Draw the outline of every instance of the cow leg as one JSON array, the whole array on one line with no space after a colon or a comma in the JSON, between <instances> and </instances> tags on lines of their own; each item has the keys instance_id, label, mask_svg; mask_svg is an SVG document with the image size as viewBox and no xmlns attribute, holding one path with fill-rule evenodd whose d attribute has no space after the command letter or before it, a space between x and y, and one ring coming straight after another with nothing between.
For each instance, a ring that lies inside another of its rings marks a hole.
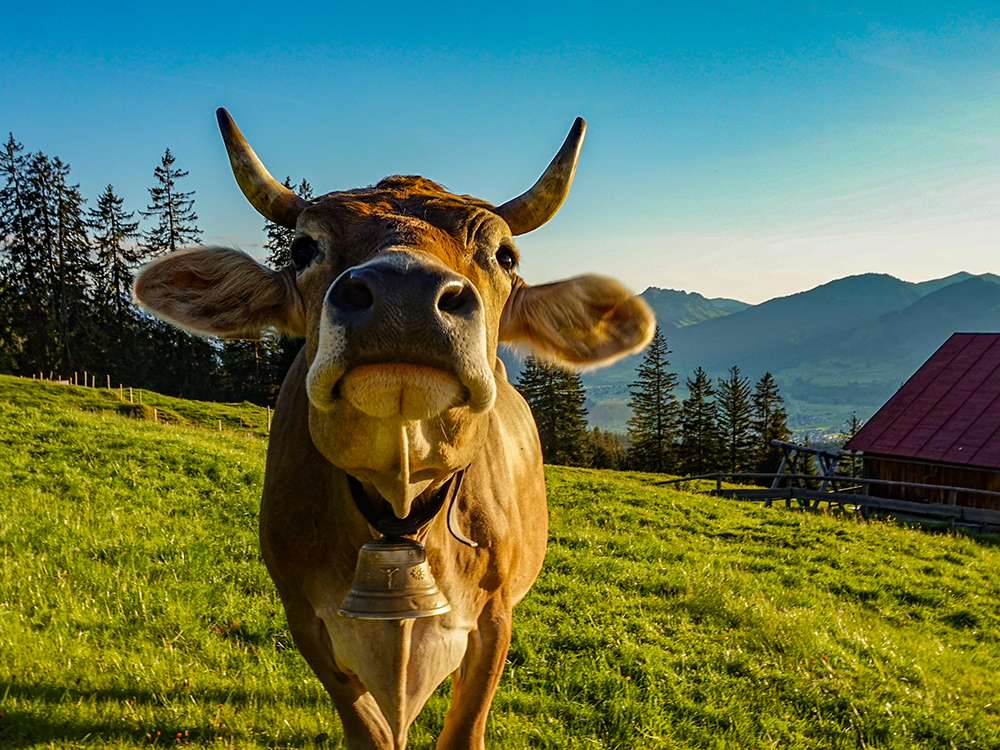
<instances>
[{"instance_id":1,"label":"cow leg","mask_svg":"<svg viewBox=\"0 0 1000 750\"><path fill-rule=\"evenodd\" d=\"M307 601L303 599L294 604L284 601L293 641L332 699L343 726L347 750L391 750L395 747L389 725L371 694L356 680L343 673L336 665L324 623L315 613Z\"/></svg>"},{"instance_id":2,"label":"cow leg","mask_svg":"<svg viewBox=\"0 0 1000 750\"><path fill-rule=\"evenodd\" d=\"M467 652L458 671L453 674L452 702L436 745L437 750L483 750L486 723L493 696L500 679L510 643L511 633L512 608L502 596L489 601L479 619L477 630L470 633Z\"/></svg>"}]
</instances>

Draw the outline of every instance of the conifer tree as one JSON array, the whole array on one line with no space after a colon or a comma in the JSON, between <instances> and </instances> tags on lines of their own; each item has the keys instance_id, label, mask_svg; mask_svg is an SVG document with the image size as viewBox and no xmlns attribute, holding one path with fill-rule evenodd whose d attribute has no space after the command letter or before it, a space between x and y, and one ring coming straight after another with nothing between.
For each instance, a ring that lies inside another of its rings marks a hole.
<instances>
[{"instance_id":1,"label":"conifer tree","mask_svg":"<svg viewBox=\"0 0 1000 750\"><path fill-rule=\"evenodd\" d=\"M218 395L218 358L219 344L190 334L158 321L145 320L151 349L148 353L149 368L146 377L160 392L191 398L210 398ZM197 242L201 235L194 209L194 192L182 192L177 182L189 174L175 167L175 158L168 147L154 174L156 184L148 190L152 201L140 215L155 222L153 226L142 234L141 248L143 259L153 258Z\"/></svg>"},{"instance_id":2,"label":"conifer tree","mask_svg":"<svg viewBox=\"0 0 1000 750\"><path fill-rule=\"evenodd\" d=\"M669 365L667 343L658 325L652 340L646 350L643 361L637 368L637 380L629 384L630 396L628 405L632 410L632 416L627 422L630 445L629 452L629 463L632 468L648 471L663 472L670 470L675 463L674 446L677 435L679 409L673 392L677 382L676 374L668 371Z\"/></svg>"},{"instance_id":3,"label":"conifer tree","mask_svg":"<svg viewBox=\"0 0 1000 750\"><path fill-rule=\"evenodd\" d=\"M862 469L862 458L856 451L844 451L837 465L836 474L843 476L860 477ZM852 412L838 433L838 442L842 450L846 443L856 435L864 424L863 420L859 418L856 412Z\"/></svg>"},{"instance_id":4,"label":"conifer tree","mask_svg":"<svg viewBox=\"0 0 1000 750\"><path fill-rule=\"evenodd\" d=\"M146 210L141 212L142 216L153 220L154 226L143 234L142 248L145 257L151 258L197 242L202 234L197 225L197 216L194 212L194 192L182 192L176 182L189 174L174 167L175 158L168 147L159 166L154 169L156 184L149 189L151 201Z\"/></svg>"},{"instance_id":5,"label":"conifer tree","mask_svg":"<svg viewBox=\"0 0 1000 750\"><path fill-rule=\"evenodd\" d=\"M88 224L92 231L92 244L96 259L95 315L100 322L99 338L103 351L102 369L118 382L141 383L142 364L135 355L139 348L140 340L138 336L139 320L136 309L131 302L132 271L140 262L142 253L137 243L139 223L134 218L135 212L124 212L124 199L115 194L113 186L109 184L88 213Z\"/></svg>"},{"instance_id":6,"label":"conifer tree","mask_svg":"<svg viewBox=\"0 0 1000 750\"><path fill-rule=\"evenodd\" d=\"M816 457L811 453L803 451L798 451L794 453L794 473L802 475L813 476L818 476L816 464ZM805 488L814 490L819 488L819 484L816 480L810 479L803 479L792 482L792 486L799 485ZM811 448L811 441L808 435L803 435L801 443L804 447ZM800 503L805 502L800 500Z\"/></svg>"},{"instance_id":7,"label":"conifer tree","mask_svg":"<svg viewBox=\"0 0 1000 750\"><path fill-rule=\"evenodd\" d=\"M271 392L276 393L304 343L303 339L284 335L266 338L266 342L269 360L269 372L274 384ZM267 238L263 246L268 252L267 263L277 271L291 263L290 248L296 230L280 226L267 220L264 227ZM303 178L294 192L307 201L313 197L312 186ZM286 176L283 185L291 190L290 177Z\"/></svg>"},{"instance_id":8,"label":"conifer tree","mask_svg":"<svg viewBox=\"0 0 1000 750\"><path fill-rule=\"evenodd\" d=\"M770 372L766 372L756 384L752 397L751 407L752 411L752 427L755 438L755 470L764 473L772 473L776 471L783 454L782 449L771 444L772 440L787 441L792 433L787 424L787 412L783 406L784 401L779 392L778 386Z\"/></svg>"},{"instance_id":9,"label":"conifer tree","mask_svg":"<svg viewBox=\"0 0 1000 750\"><path fill-rule=\"evenodd\" d=\"M37 321L43 310L43 290L37 279L40 269L31 225L26 168L27 156L23 154L23 146L10 134L0 153L0 175L3 179L3 185L0 189L0 303L0 349L3 353L3 364L13 372L20 366L34 372L36 363L30 353L33 343L30 339L31 321Z\"/></svg>"},{"instance_id":10,"label":"conifer tree","mask_svg":"<svg viewBox=\"0 0 1000 750\"><path fill-rule=\"evenodd\" d=\"M113 187L110 183L98 199L96 207L89 210L89 224L93 232L93 247L96 254L99 303L111 311L119 327L123 327L131 305L132 270L138 266L141 260L141 251L135 241L138 234L139 221L133 221L134 212L124 212L124 199L115 194Z\"/></svg>"},{"instance_id":11,"label":"conifer tree","mask_svg":"<svg viewBox=\"0 0 1000 750\"><path fill-rule=\"evenodd\" d=\"M264 227L267 238L263 245L264 249L268 251L267 262L273 269L278 270L291 263L290 247L295 235L295 230L280 226L267 220ZM310 183L303 179L294 192L305 200L309 200L314 196ZM292 189L290 177L286 176L285 180L282 184L287 188Z\"/></svg>"},{"instance_id":12,"label":"conifer tree","mask_svg":"<svg viewBox=\"0 0 1000 750\"><path fill-rule=\"evenodd\" d=\"M598 427L594 427L589 434L589 440L591 457L591 464L594 468L619 470L625 468L627 461L627 454L626 447L621 435L611 431L603 431Z\"/></svg>"},{"instance_id":13,"label":"conifer tree","mask_svg":"<svg viewBox=\"0 0 1000 750\"><path fill-rule=\"evenodd\" d=\"M272 372L273 364L273 354L271 345L276 334L266 331L260 340L248 340L236 339L226 340L220 352L222 381L225 400L230 401L247 401L262 406L272 404L276 393L275 379Z\"/></svg>"},{"instance_id":14,"label":"conifer tree","mask_svg":"<svg viewBox=\"0 0 1000 750\"><path fill-rule=\"evenodd\" d=\"M527 357L516 386L531 408L540 437L544 459L547 463L583 466L588 465L590 460L586 423L585 394L580 376L559 367L542 362L533 357Z\"/></svg>"},{"instance_id":15,"label":"conifer tree","mask_svg":"<svg viewBox=\"0 0 1000 750\"><path fill-rule=\"evenodd\" d=\"M719 469L721 462L721 444L718 429L717 405L714 399L715 395L711 380L702 368L698 366L693 377L686 380L689 396L682 403L680 415L680 426L681 440L679 448L680 471L685 475L694 476L708 473Z\"/></svg>"},{"instance_id":16,"label":"conifer tree","mask_svg":"<svg viewBox=\"0 0 1000 750\"><path fill-rule=\"evenodd\" d=\"M722 471L740 473L752 469L753 455L752 417L749 378L741 376L739 368L734 365L729 371L728 377L718 381L717 389L718 429L722 446Z\"/></svg>"},{"instance_id":17,"label":"conifer tree","mask_svg":"<svg viewBox=\"0 0 1000 750\"><path fill-rule=\"evenodd\" d=\"M85 347L92 339L89 328L90 319L87 315L88 299L94 269L90 257L89 241L83 216L83 201L78 185L69 185L67 181L70 169L57 157L51 159L39 151L29 157L27 169L30 218L39 265L34 279L41 284L47 330L35 326L35 335L47 344L45 358L49 367L68 372L85 363ZM40 369L49 369L43 361Z\"/></svg>"}]
</instances>

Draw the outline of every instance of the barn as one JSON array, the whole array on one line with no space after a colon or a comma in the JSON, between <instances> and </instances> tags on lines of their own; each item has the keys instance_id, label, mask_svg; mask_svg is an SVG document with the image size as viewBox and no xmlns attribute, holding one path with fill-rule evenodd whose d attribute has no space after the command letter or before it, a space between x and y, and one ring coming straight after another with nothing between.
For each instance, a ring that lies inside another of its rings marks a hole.
<instances>
[{"instance_id":1,"label":"barn","mask_svg":"<svg viewBox=\"0 0 1000 750\"><path fill-rule=\"evenodd\" d=\"M864 478L1000 492L1000 333L955 333L921 366L844 447L849 450L862 452ZM871 484L869 494L894 499L928 503L945 503L1000 511L1000 497L945 489L940 490Z\"/></svg>"}]
</instances>

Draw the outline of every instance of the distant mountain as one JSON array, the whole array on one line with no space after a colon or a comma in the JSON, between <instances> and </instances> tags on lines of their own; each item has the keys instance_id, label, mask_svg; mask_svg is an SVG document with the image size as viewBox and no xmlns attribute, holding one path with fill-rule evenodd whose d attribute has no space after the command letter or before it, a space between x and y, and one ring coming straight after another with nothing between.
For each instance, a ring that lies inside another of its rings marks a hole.
<instances>
[{"instance_id":1,"label":"distant mountain","mask_svg":"<svg viewBox=\"0 0 1000 750\"><path fill-rule=\"evenodd\" d=\"M729 313L739 312L752 305L736 300L725 298L708 298L708 301L717 307Z\"/></svg>"},{"instance_id":2,"label":"distant mountain","mask_svg":"<svg viewBox=\"0 0 1000 750\"><path fill-rule=\"evenodd\" d=\"M887 360L891 363L895 374L907 379L953 332L989 332L1000 331L1000 283L972 276L966 280L941 288L926 295L904 310L883 315L873 324L860 327L832 348L835 353L850 360L873 362Z\"/></svg>"},{"instance_id":3,"label":"distant mountain","mask_svg":"<svg viewBox=\"0 0 1000 750\"><path fill-rule=\"evenodd\" d=\"M1000 283L1000 276L988 273L978 276L962 271L943 278L916 283L915 286L925 295L942 288L974 278L978 278L995 283Z\"/></svg>"},{"instance_id":4,"label":"distant mountain","mask_svg":"<svg viewBox=\"0 0 1000 750\"><path fill-rule=\"evenodd\" d=\"M664 329L685 327L710 319L725 316L745 309L751 306L740 301L722 298L708 299L699 293L649 287L640 295L650 306L656 315L657 323Z\"/></svg>"},{"instance_id":5,"label":"distant mountain","mask_svg":"<svg viewBox=\"0 0 1000 750\"><path fill-rule=\"evenodd\" d=\"M906 282L884 274L867 274L843 278L801 293L774 299L724 315L711 315L696 295L673 292L665 309L674 313L663 320L673 370L678 373L681 384L700 365L713 377L724 375L733 364L754 381L767 370L775 376L789 404L794 427L821 431L834 429L853 411L867 419L954 331L1000 331L1000 277L990 274L976 276L963 272L945 278L921 283ZM628 383L633 381L640 354L585 376L593 424L622 430ZM678 326L685 300L707 315L702 321Z\"/></svg>"}]
</instances>

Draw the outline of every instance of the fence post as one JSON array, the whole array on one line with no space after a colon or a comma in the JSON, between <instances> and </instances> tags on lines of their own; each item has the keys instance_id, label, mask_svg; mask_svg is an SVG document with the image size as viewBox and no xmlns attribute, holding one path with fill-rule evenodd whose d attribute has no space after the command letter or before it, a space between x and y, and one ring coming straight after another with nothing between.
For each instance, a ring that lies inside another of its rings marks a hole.
<instances>
[{"instance_id":1,"label":"fence post","mask_svg":"<svg viewBox=\"0 0 1000 750\"><path fill-rule=\"evenodd\" d=\"M129 390L130 398L130 404L134 404L133 388L130 386Z\"/></svg>"},{"instance_id":2,"label":"fence post","mask_svg":"<svg viewBox=\"0 0 1000 750\"><path fill-rule=\"evenodd\" d=\"M222 423L221 419L218 419L218 431L222 432Z\"/></svg>"},{"instance_id":3,"label":"fence post","mask_svg":"<svg viewBox=\"0 0 1000 750\"><path fill-rule=\"evenodd\" d=\"M138 402L141 406L142 404L142 391L140 388L138 391Z\"/></svg>"},{"instance_id":4,"label":"fence post","mask_svg":"<svg viewBox=\"0 0 1000 750\"><path fill-rule=\"evenodd\" d=\"M111 390L110 379L110 375L108 373L107 378L107 388L110 392Z\"/></svg>"},{"instance_id":5,"label":"fence post","mask_svg":"<svg viewBox=\"0 0 1000 750\"><path fill-rule=\"evenodd\" d=\"M153 409L154 413L154 424L158 424L158 410L155 408Z\"/></svg>"},{"instance_id":6,"label":"fence post","mask_svg":"<svg viewBox=\"0 0 1000 750\"><path fill-rule=\"evenodd\" d=\"M269 406L267 406L267 431L270 432L271 426L271 410Z\"/></svg>"}]
</instances>

